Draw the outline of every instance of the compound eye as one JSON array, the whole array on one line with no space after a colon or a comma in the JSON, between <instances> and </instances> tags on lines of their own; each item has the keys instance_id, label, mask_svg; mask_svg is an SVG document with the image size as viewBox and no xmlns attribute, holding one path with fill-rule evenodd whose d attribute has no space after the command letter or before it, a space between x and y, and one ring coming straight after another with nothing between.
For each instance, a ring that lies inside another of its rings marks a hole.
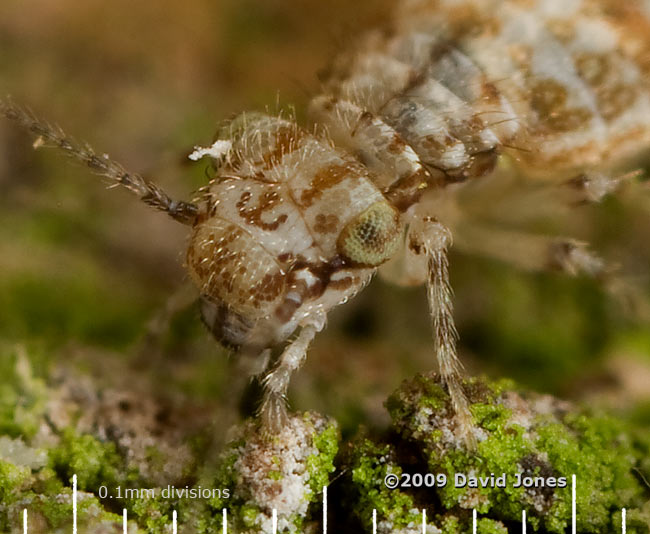
<instances>
[{"instance_id":1,"label":"compound eye","mask_svg":"<svg viewBox=\"0 0 650 534\"><path fill-rule=\"evenodd\" d=\"M344 227L338 239L338 250L348 260L358 265L372 267L380 265L394 255L398 250L401 240L401 228L398 211L386 202L382 201L370 206Z\"/></svg>"}]
</instances>

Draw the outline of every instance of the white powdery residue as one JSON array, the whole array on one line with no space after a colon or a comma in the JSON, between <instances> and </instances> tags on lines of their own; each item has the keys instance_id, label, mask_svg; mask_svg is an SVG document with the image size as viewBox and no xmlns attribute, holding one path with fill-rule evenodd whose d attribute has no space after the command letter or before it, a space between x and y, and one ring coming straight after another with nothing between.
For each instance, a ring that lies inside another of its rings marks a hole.
<instances>
[{"instance_id":1,"label":"white powdery residue","mask_svg":"<svg viewBox=\"0 0 650 534\"><path fill-rule=\"evenodd\" d=\"M377 532L381 534L397 534L402 531L395 530L393 522L388 520L380 520L377 526Z\"/></svg>"},{"instance_id":2,"label":"white powdery residue","mask_svg":"<svg viewBox=\"0 0 650 534\"><path fill-rule=\"evenodd\" d=\"M441 443L446 447L460 447L461 441L455 436L450 419L439 414L433 416L430 422L429 431L430 432L437 430L442 432L442 436Z\"/></svg>"},{"instance_id":3,"label":"white powdery residue","mask_svg":"<svg viewBox=\"0 0 650 534\"><path fill-rule=\"evenodd\" d=\"M235 471L240 474L243 484L250 496L249 500L266 512L257 519L262 532L270 532L272 523L271 510L276 509L278 530L294 532L296 528L294 523L295 517L302 517L306 515L312 490L309 486L309 474L306 463L308 457L319 453L313 445L313 438L320 430L300 418L294 418L276 438L271 445L263 439L249 441L243 448L234 466Z\"/></svg>"},{"instance_id":4,"label":"white powdery residue","mask_svg":"<svg viewBox=\"0 0 650 534\"><path fill-rule=\"evenodd\" d=\"M508 424L509 425L515 424L521 426L525 431L529 431L533 426L535 418L535 413L530 408L529 404L523 399L515 393L508 392L501 397L497 402L510 410L511 414Z\"/></svg>"},{"instance_id":5,"label":"white powdery residue","mask_svg":"<svg viewBox=\"0 0 650 534\"><path fill-rule=\"evenodd\" d=\"M12 439L6 436L0 436L0 458L16 465L28 467L32 469L39 469L47 464L47 453L43 450L30 447L24 443L21 439Z\"/></svg>"},{"instance_id":6,"label":"white powdery residue","mask_svg":"<svg viewBox=\"0 0 650 534\"><path fill-rule=\"evenodd\" d=\"M218 140L210 146L206 148L204 147L194 146L195 150L187 157L193 161L197 161L203 157L208 156L219 161L224 156L228 154L232 147L232 142L228 140Z\"/></svg>"},{"instance_id":7,"label":"white powdery residue","mask_svg":"<svg viewBox=\"0 0 650 534\"><path fill-rule=\"evenodd\" d=\"M415 524L416 523L411 523L405 527L399 529L395 529L393 524L389 521L381 521L378 526L378 532L381 534L422 534L422 528L421 523ZM426 529L426 534L440 534L443 532L439 528L431 524L427 524Z\"/></svg>"},{"instance_id":8,"label":"white powdery residue","mask_svg":"<svg viewBox=\"0 0 650 534\"><path fill-rule=\"evenodd\" d=\"M425 434L431 433L434 429L431 424L431 418L433 415L433 410L429 407L425 406L420 408L416 413L414 418L415 420L415 428L417 428L419 432L423 432Z\"/></svg>"},{"instance_id":9,"label":"white powdery residue","mask_svg":"<svg viewBox=\"0 0 650 534\"><path fill-rule=\"evenodd\" d=\"M467 488L465 492L459 497L459 506L464 509L475 509L480 507L488 501L487 495L482 494L478 488Z\"/></svg>"},{"instance_id":10,"label":"white powdery residue","mask_svg":"<svg viewBox=\"0 0 650 534\"><path fill-rule=\"evenodd\" d=\"M477 426L475 426L472 431L473 434L477 442L481 442L486 440L489 436L488 432L482 428Z\"/></svg>"},{"instance_id":11,"label":"white powdery residue","mask_svg":"<svg viewBox=\"0 0 650 534\"><path fill-rule=\"evenodd\" d=\"M532 503L533 508L539 513L544 513L548 508L548 504L543 494L537 492L531 493L529 489L527 492L528 494L529 492L528 501Z\"/></svg>"},{"instance_id":12,"label":"white powdery residue","mask_svg":"<svg viewBox=\"0 0 650 534\"><path fill-rule=\"evenodd\" d=\"M556 399L549 395L538 395L531 402L531 407L534 412L541 415L551 415L557 418L558 412L569 411L572 407L570 403Z\"/></svg>"}]
</instances>

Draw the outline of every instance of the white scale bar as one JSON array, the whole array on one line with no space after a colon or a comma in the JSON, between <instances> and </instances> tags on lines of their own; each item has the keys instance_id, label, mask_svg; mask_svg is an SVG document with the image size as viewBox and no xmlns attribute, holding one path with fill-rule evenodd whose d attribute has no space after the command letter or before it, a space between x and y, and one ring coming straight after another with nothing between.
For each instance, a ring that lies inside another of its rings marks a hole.
<instances>
[{"instance_id":1,"label":"white scale bar","mask_svg":"<svg viewBox=\"0 0 650 534\"><path fill-rule=\"evenodd\" d=\"M75 473L73 476L73 534L77 534L77 476Z\"/></svg>"},{"instance_id":2,"label":"white scale bar","mask_svg":"<svg viewBox=\"0 0 650 534\"><path fill-rule=\"evenodd\" d=\"M27 510L28 509L24 509L23 512L23 534L27 534L28 532Z\"/></svg>"},{"instance_id":3,"label":"white scale bar","mask_svg":"<svg viewBox=\"0 0 650 534\"><path fill-rule=\"evenodd\" d=\"M323 489L323 534L327 534L327 486L324 486Z\"/></svg>"},{"instance_id":4,"label":"white scale bar","mask_svg":"<svg viewBox=\"0 0 650 534\"><path fill-rule=\"evenodd\" d=\"M574 473L572 476L572 534L576 534L576 527L577 529L576 520L576 476Z\"/></svg>"},{"instance_id":5,"label":"white scale bar","mask_svg":"<svg viewBox=\"0 0 650 534\"><path fill-rule=\"evenodd\" d=\"M576 497L576 474L572 475L572 504L571 508L572 520L572 534L576 534L577 528ZM77 476L75 473L72 478L73 490L72 500L73 510L73 534L77 534ZM327 486L323 486L323 534L327 534ZM27 509L23 509L23 534L28 534L28 513ZM273 534L277 534L277 509L272 509L272 522ZM626 508L622 508L621 530L622 534L626 534ZM377 534L377 511L373 508L372 517L372 522L373 534ZM173 509L172 524L172 533L177 534L177 511ZM123 508L123 533L128 534L127 510ZM222 509L223 519L223 534L227 534L227 508ZM477 534L477 513L475 509L472 510L473 534ZM422 509L422 533L426 534L426 510ZM526 511L522 510L522 534L526 534Z\"/></svg>"}]
</instances>

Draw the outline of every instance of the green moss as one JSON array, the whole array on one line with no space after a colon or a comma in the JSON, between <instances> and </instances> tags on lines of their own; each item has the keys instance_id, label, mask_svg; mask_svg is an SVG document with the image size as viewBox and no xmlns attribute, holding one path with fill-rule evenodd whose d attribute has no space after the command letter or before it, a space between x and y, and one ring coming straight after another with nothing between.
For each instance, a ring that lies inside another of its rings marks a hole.
<instances>
[{"instance_id":1,"label":"green moss","mask_svg":"<svg viewBox=\"0 0 650 534\"><path fill-rule=\"evenodd\" d=\"M57 499L53 499L52 496L42 496L36 501L34 509L42 514L46 519L49 525L54 529L72 522L73 507L72 502L72 491L68 488L57 495Z\"/></svg>"},{"instance_id":2,"label":"green moss","mask_svg":"<svg viewBox=\"0 0 650 534\"><path fill-rule=\"evenodd\" d=\"M33 376L29 360L21 350L14 350L0 356L0 373L4 379L0 383L0 434L12 437L30 438L34 435L40 426L46 400L46 387L43 381Z\"/></svg>"},{"instance_id":3,"label":"green moss","mask_svg":"<svg viewBox=\"0 0 650 534\"><path fill-rule=\"evenodd\" d=\"M393 420L403 420L410 419L413 413L411 406L403 402L403 397L418 392L421 405L420 408L431 408L432 410L439 411L443 409L447 401L447 396L442 387L434 382L426 379L423 375L416 375L412 382L404 383L401 389L389 396L385 405Z\"/></svg>"},{"instance_id":4,"label":"green moss","mask_svg":"<svg viewBox=\"0 0 650 534\"><path fill-rule=\"evenodd\" d=\"M462 531L460 522L458 518L453 516L444 516L440 521L440 527L443 533L444 534L456 534Z\"/></svg>"},{"instance_id":5,"label":"green moss","mask_svg":"<svg viewBox=\"0 0 650 534\"><path fill-rule=\"evenodd\" d=\"M330 475L335 471L334 461L339 449L340 437L340 433L337 425L333 421L321 432L314 436L313 443L318 452L307 457L306 462L307 468L309 475L309 484L312 491L312 497L321 493L322 490L329 482Z\"/></svg>"},{"instance_id":6,"label":"green moss","mask_svg":"<svg viewBox=\"0 0 650 534\"><path fill-rule=\"evenodd\" d=\"M394 528L403 527L414 521L418 521L420 516L413 511L416 507L412 497L397 489L388 489L383 482L387 474L392 474L399 477L402 473L402 468L396 463L395 452L390 445L378 445L365 438L360 438L349 446L345 461L345 466L351 474L350 479L350 500L355 503L352 512L362 523L365 529L370 530L372 526L372 514L375 509L379 520L386 520L393 524Z\"/></svg>"},{"instance_id":7,"label":"green moss","mask_svg":"<svg viewBox=\"0 0 650 534\"><path fill-rule=\"evenodd\" d=\"M477 425L491 432L503 432L503 430L507 424L512 414L511 411L502 405L496 404L488 404L476 403L471 406L471 412Z\"/></svg>"},{"instance_id":8,"label":"green moss","mask_svg":"<svg viewBox=\"0 0 650 534\"><path fill-rule=\"evenodd\" d=\"M482 518L477 520L477 532L480 532L482 534L508 534L508 530L502 522L490 519Z\"/></svg>"},{"instance_id":9,"label":"green moss","mask_svg":"<svg viewBox=\"0 0 650 534\"><path fill-rule=\"evenodd\" d=\"M629 534L650 534L650 499L640 508L626 510L626 532ZM619 530L622 523L622 511L618 511L614 516L613 521L614 529Z\"/></svg>"},{"instance_id":10,"label":"green moss","mask_svg":"<svg viewBox=\"0 0 650 534\"><path fill-rule=\"evenodd\" d=\"M111 442L103 443L90 435L78 435L71 429L66 429L62 434L60 444L49 452L50 466L58 473L62 480L68 482L72 480L73 475L77 475L77 486L80 490L91 491L97 491L100 485L104 485L114 488L124 479L122 472L124 468L122 460L116 451L115 444Z\"/></svg>"},{"instance_id":11,"label":"green moss","mask_svg":"<svg viewBox=\"0 0 650 534\"><path fill-rule=\"evenodd\" d=\"M31 490L37 494L52 495L61 494L64 490L64 485L58 477L54 470L48 467L44 467L44 468L35 473L31 482Z\"/></svg>"},{"instance_id":12,"label":"green moss","mask_svg":"<svg viewBox=\"0 0 650 534\"><path fill-rule=\"evenodd\" d=\"M123 459L118 453L114 443L100 441L93 436L85 434L80 435L71 429L66 429L63 433L59 444L49 451L49 465L64 484L71 485L72 475L77 475L77 486L80 491L87 491L99 495L101 486L107 490L108 496L104 503L110 508L117 509L126 508L131 518L135 520L149 533L160 532L171 523L174 508L181 515L189 505L187 500L164 499L160 496L144 498L139 494L127 497L124 489L141 487L145 483L136 472L127 468ZM66 515L66 507L43 510L48 519ZM118 486L123 497L118 499Z\"/></svg>"},{"instance_id":13,"label":"green moss","mask_svg":"<svg viewBox=\"0 0 650 534\"><path fill-rule=\"evenodd\" d=\"M55 479L52 472L46 469L32 478L28 470L28 476L24 478L20 494L16 494L13 500L2 500L0 516L4 522L2 530L7 532L17 523L17 519L22 516L23 509L27 509L31 524L45 522L49 531L56 529L67 529L72 525L73 511L73 498L71 488L64 487L59 483L41 485L43 477ZM85 493L79 493L77 503L77 517L80 530L89 532L115 529L121 522L121 518L115 514L106 511L95 496ZM10 516L13 520L11 525L5 521Z\"/></svg>"},{"instance_id":14,"label":"green moss","mask_svg":"<svg viewBox=\"0 0 650 534\"><path fill-rule=\"evenodd\" d=\"M172 521L173 510L178 508L178 503L175 501L169 501L159 498L153 499L134 499L130 501L128 506L129 512L146 531L147 533L151 534L168 531ZM181 513L179 510L179 517Z\"/></svg>"},{"instance_id":15,"label":"green moss","mask_svg":"<svg viewBox=\"0 0 650 534\"><path fill-rule=\"evenodd\" d=\"M15 524L17 519L22 513L23 508L27 507L30 515L40 515L44 517L50 527L58 526L71 517L71 505L59 497L63 492L63 487L51 470L45 469L33 476L30 468L17 466L9 462L0 460L0 531L9 532Z\"/></svg>"},{"instance_id":16,"label":"green moss","mask_svg":"<svg viewBox=\"0 0 650 534\"><path fill-rule=\"evenodd\" d=\"M620 530L620 507L626 506L629 534L650 534L649 492L640 483L650 468L650 435L643 426L586 413L553 399L517 393L510 382L473 379L465 383L479 440L477 450L469 454L454 435L455 423L447 393L434 376L422 375L404 383L386 402L394 422L391 431L379 442L360 436L344 449L339 486L345 504L367 532L372 528L372 511L376 509L381 533L420 525L422 508L429 512L429 522L446 534L471 531L471 507L479 511L478 531L482 534L506 534L506 525L519 525L522 508L526 510L530 529L544 534L564 534L570 522L570 487L536 491L511 485L515 475L566 477L577 476L578 533L602 534ZM48 451L47 464L29 461L30 468L0 459L0 532L14 527L25 503L35 521L39 518L48 529L67 530L71 520L71 477L76 474L80 492L79 522L91 531L99 525L120 523L115 513L126 507L132 520L149 533L169 530L173 509L178 511L181 524L188 518L201 534L221 532L222 508L227 508L231 529L248 534L258 534L269 515L269 503L255 501L248 481L241 482L256 469L237 472L238 460L246 450L261 467L260 474L273 484L291 478L283 468L287 453L286 439L261 440L257 426L252 421L241 426L238 439L229 444L216 469L206 469L198 486L227 489L232 493L208 500L137 498L101 502L96 496L99 486L130 488L153 486L130 469L113 442L65 429ZM330 482L341 439L336 423L312 413L292 418L299 432L304 456L298 456L309 476L304 482L304 502L311 502L307 512L284 515L288 533L308 532L320 515L320 491ZM19 351L0 361L6 381L0 387L0 418L9 434L23 436L14 440L36 455L28 440L41 425L49 392L42 380L34 378L25 356ZM448 475L446 487L390 490L383 483L388 472L399 476L406 471ZM456 488L453 483L456 473L484 476L505 474L509 482L505 488ZM165 460L154 446L148 450L149 464L163 468Z\"/></svg>"},{"instance_id":17,"label":"green moss","mask_svg":"<svg viewBox=\"0 0 650 534\"><path fill-rule=\"evenodd\" d=\"M0 503L3 503L0 507L0 526L2 531L7 532L10 527L7 514L6 507L12 503L19 497L22 485L29 479L31 473L29 468L16 466L0 459Z\"/></svg>"},{"instance_id":18,"label":"green moss","mask_svg":"<svg viewBox=\"0 0 650 534\"><path fill-rule=\"evenodd\" d=\"M456 434L457 428L449 399L434 374L407 380L389 399L387 405L393 421L394 435L390 441L379 444L364 439L356 443L350 455L351 483L359 489L356 498L365 514L374 507L388 518L409 518L408 510L423 507L436 509L439 502L447 512L434 520L445 533L468 527L467 512L471 507L483 515L479 532L504 533L506 523L520 521L522 509L526 510L528 523L534 530L562 534L569 527L571 518L571 478L575 473L577 481L578 532L605 533L615 529L614 514L624 506L636 509L647 497L636 475L649 448L642 438L633 439L636 433L619 420L587 414L549 397L544 398L531 394L524 396L512 390L512 384L507 382L492 383L472 378L465 383L478 441L477 450L469 452ZM410 471L447 474L447 484L429 490L433 494L421 503L422 495L413 489L385 490L383 479L388 470L400 475L405 458L410 458ZM551 479L551 484L540 487L514 486L519 477ZM488 483L469 485L471 477L482 478ZM555 480L564 481L565 487L552 485Z\"/></svg>"},{"instance_id":19,"label":"green moss","mask_svg":"<svg viewBox=\"0 0 650 534\"><path fill-rule=\"evenodd\" d=\"M250 504L245 504L239 509L239 513L237 514L241 519L243 525L248 528L253 528L257 525L257 521L261 514L260 508L254 505Z\"/></svg>"},{"instance_id":20,"label":"green moss","mask_svg":"<svg viewBox=\"0 0 650 534\"><path fill-rule=\"evenodd\" d=\"M564 418L564 424L555 423L543 425L537 430L538 438L536 445L539 449L545 451L551 463L559 474L570 478L574 473L578 482L576 491L577 521L581 528L596 530L611 523L612 512L638 500L642 492L634 473L635 455L625 427L620 421L603 417L589 417L585 415L569 414ZM553 519L553 530L558 532L569 523L559 518L568 517L569 488L557 491L565 498L557 500L550 514Z\"/></svg>"},{"instance_id":21,"label":"green moss","mask_svg":"<svg viewBox=\"0 0 650 534\"><path fill-rule=\"evenodd\" d=\"M237 440L229 443L227 452L221 454L220 462L213 476L213 482L212 486L218 488L227 488L231 489L235 487L237 474L234 468L236 462L238 458L238 451L243 445L243 440ZM213 514L217 514L230 505L229 499L228 500L221 496L208 499L208 507Z\"/></svg>"}]
</instances>

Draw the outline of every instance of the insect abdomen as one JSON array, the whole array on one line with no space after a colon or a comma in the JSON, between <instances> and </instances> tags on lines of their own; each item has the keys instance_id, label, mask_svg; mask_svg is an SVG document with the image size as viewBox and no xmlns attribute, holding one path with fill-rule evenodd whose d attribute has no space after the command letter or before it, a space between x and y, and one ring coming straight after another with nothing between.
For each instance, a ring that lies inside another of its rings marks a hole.
<instances>
[{"instance_id":1,"label":"insect abdomen","mask_svg":"<svg viewBox=\"0 0 650 534\"><path fill-rule=\"evenodd\" d=\"M500 152L507 152L530 173L564 175L594 167L611 166L625 157L639 152L650 143L650 105L647 70L649 24L638 1L619 3L602 0L551 1L407 0L401 2L390 31L370 33L354 52L340 57L332 66L326 88L330 110L323 107L324 96L313 103L314 118L327 124L335 139L385 176L378 178L379 187L395 187L395 182L408 166L414 175L419 161L432 175L428 183L452 182L490 173ZM368 140L368 124L384 124L383 128L374 127L373 134L384 136L384 142ZM381 152L392 146L399 155L399 162ZM395 140L404 142L409 146L399 149Z\"/></svg>"}]
</instances>

